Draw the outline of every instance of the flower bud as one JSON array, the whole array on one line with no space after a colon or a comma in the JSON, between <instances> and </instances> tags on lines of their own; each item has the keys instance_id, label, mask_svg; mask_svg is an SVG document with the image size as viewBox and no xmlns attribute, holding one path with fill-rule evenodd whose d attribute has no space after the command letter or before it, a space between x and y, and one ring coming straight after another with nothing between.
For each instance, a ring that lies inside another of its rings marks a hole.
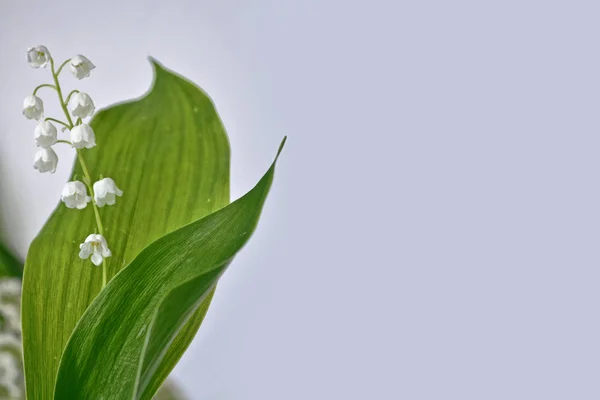
<instances>
[{"instance_id":1,"label":"flower bud","mask_svg":"<svg viewBox=\"0 0 600 400\"><path fill-rule=\"evenodd\" d=\"M51 57L48 49L44 46L36 46L34 47L28 48L27 53L27 61L32 68L45 68Z\"/></svg>"},{"instance_id":2,"label":"flower bud","mask_svg":"<svg viewBox=\"0 0 600 400\"><path fill-rule=\"evenodd\" d=\"M38 97L34 95L30 95L25 98L23 105L23 115L28 119L34 119L39 120L42 116L44 111L43 104L42 100Z\"/></svg>"},{"instance_id":3,"label":"flower bud","mask_svg":"<svg viewBox=\"0 0 600 400\"><path fill-rule=\"evenodd\" d=\"M34 136L37 146L45 148L48 148L57 142L57 130L55 126L51 122L47 121L42 121L36 126Z\"/></svg>"},{"instance_id":4,"label":"flower bud","mask_svg":"<svg viewBox=\"0 0 600 400\"><path fill-rule=\"evenodd\" d=\"M77 149L82 148L87 148L89 149L95 147L95 135L93 129L87 124L82 124L76 126L72 128L70 134L72 146Z\"/></svg>"},{"instance_id":5,"label":"flower bud","mask_svg":"<svg viewBox=\"0 0 600 400\"><path fill-rule=\"evenodd\" d=\"M109 257L113 255L108 247L106 240L102 235L96 234L91 234L86 238L84 243L80 244L80 248L79 257L83 259L88 259L91 255L91 260L94 265L98 266L102 264L104 258Z\"/></svg>"},{"instance_id":6,"label":"flower bud","mask_svg":"<svg viewBox=\"0 0 600 400\"><path fill-rule=\"evenodd\" d=\"M93 187L94 197L95 202L98 207L102 207L106 204L110 205L114 205L116 200L116 196L122 196L123 192L116 185L113 179L109 178L104 178L94 183Z\"/></svg>"},{"instance_id":7,"label":"flower bud","mask_svg":"<svg viewBox=\"0 0 600 400\"><path fill-rule=\"evenodd\" d=\"M61 199L69 209L70 208L84 209L89 201L91 201L91 197L87 195L86 186L82 182L78 181L67 182L67 183L63 189L61 195Z\"/></svg>"},{"instance_id":8,"label":"flower bud","mask_svg":"<svg viewBox=\"0 0 600 400\"><path fill-rule=\"evenodd\" d=\"M53 149L49 147L50 148L41 148L36 152L34 160L34 168L38 170L41 173L47 172L54 173L56 169L58 161L58 158L56 154Z\"/></svg>"},{"instance_id":9,"label":"flower bud","mask_svg":"<svg viewBox=\"0 0 600 400\"><path fill-rule=\"evenodd\" d=\"M95 68L94 64L88 59L82 55L75 55L71 60L69 66L71 72L76 78L81 80L86 77L89 77L91 70Z\"/></svg>"},{"instance_id":10,"label":"flower bud","mask_svg":"<svg viewBox=\"0 0 600 400\"><path fill-rule=\"evenodd\" d=\"M72 111L73 116L81 118L85 118L92 115L95 109L94 103L88 94L84 93L74 93L71 98L70 103L70 107Z\"/></svg>"}]
</instances>

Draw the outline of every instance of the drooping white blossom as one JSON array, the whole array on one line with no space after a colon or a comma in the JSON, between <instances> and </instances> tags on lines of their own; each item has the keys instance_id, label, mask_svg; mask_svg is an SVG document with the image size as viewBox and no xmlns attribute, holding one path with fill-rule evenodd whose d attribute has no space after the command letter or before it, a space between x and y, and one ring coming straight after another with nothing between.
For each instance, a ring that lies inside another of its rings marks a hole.
<instances>
[{"instance_id":1,"label":"drooping white blossom","mask_svg":"<svg viewBox=\"0 0 600 400\"><path fill-rule=\"evenodd\" d=\"M93 102L89 95L85 93L81 92L82 93L74 93L72 96L69 104L72 111L72 115L76 117L83 118L90 116L94 113L95 107Z\"/></svg>"},{"instance_id":2,"label":"drooping white blossom","mask_svg":"<svg viewBox=\"0 0 600 400\"><path fill-rule=\"evenodd\" d=\"M49 148L41 148L35 153L34 162L34 168L42 173L47 172L54 173L56 170L58 161L58 157L52 148L48 147Z\"/></svg>"},{"instance_id":3,"label":"drooping white blossom","mask_svg":"<svg viewBox=\"0 0 600 400\"><path fill-rule=\"evenodd\" d=\"M51 146L56 143L57 139L57 130L55 126L51 122L47 121L42 121L36 126L34 136L36 144L40 147L47 148Z\"/></svg>"},{"instance_id":4,"label":"drooping white blossom","mask_svg":"<svg viewBox=\"0 0 600 400\"><path fill-rule=\"evenodd\" d=\"M93 187L94 195L94 200L98 207L102 207L106 204L110 205L114 205L116 200L116 196L122 197L123 191L118 188L115 183L113 179L109 178L104 178L94 183Z\"/></svg>"},{"instance_id":5,"label":"drooping white blossom","mask_svg":"<svg viewBox=\"0 0 600 400\"><path fill-rule=\"evenodd\" d=\"M50 59L50 54L48 50L45 46L36 46L28 48L27 53L27 61L31 67L35 68L46 67Z\"/></svg>"},{"instance_id":6,"label":"drooping white blossom","mask_svg":"<svg viewBox=\"0 0 600 400\"><path fill-rule=\"evenodd\" d=\"M2 278L0 281L0 302L6 297L11 297L20 296L21 290L21 283L19 279L13 278Z\"/></svg>"},{"instance_id":7,"label":"drooping white blossom","mask_svg":"<svg viewBox=\"0 0 600 400\"><path fill-rule=\"evenodd\" d=\"M87 203L91 201L91 197L87 195L87 191L86 187L82 182L78 181L71 181L66 184L62 191L61 196L61 200L65 203L66 207L71 208L84 209L87 205Z\"/></svg>"},{"instance_id":8,"label":"drooping white blossom","mask_svg":"<svg viewBox=\"0 0 600 400\"><path fill-rule=\"evenodd\" d=\"M18 384L20 376L20 370L17 359L9 351L0 351L0 387L3 387L8 393L9 398L20 398L22 391Z\"/></svg>"},{"instance_id":9,"label":"drooping white blossom","mask_svg":"<svg viewBox=\"0 0 600 400\"><path fill-rule=\"evenodd\" d=\"M101 265L104 258L111 256L111 252L104 237L99 234L91 234L86 238L84 243L80 244L80 248L79 257L83 259L88 259L91 255L91 261L97 266Z\"/></svg>"},{"instance_id":10,"label":"drooping white blossom","mask_svg":"<svg viewBox=\"0 0 600 400\"><path fill-rule=\"evenodd\" d=\"M34 119L39 120L42 116L44 111L43 104L42 100L38 97L34 95L31 95L26 97L23 103L23 115L28 119Z\"/></svg>"},{"instance_id":11,"label":"drooping white blossom","mask_svg":"<svg viewBox=\"0 0 600 400\"><path fill-rule=\"evenodd\" d=\"M78 79L82 79L86 77L89 77L91 70L95 68L95 65L88 59L82 55L75 55L71 60L69 66L71 73Z\"/></svg>"},{"instance_id":12,"label":"drooping white blossom","mask_svg":"<svg viewBox=\"0 0 600 400\"><path fill-rule=\"evenodd\" d=\"M14 304L2 303L0 306L0 319L3 321L0 324L1 330L15 332L20 332L21 328L20 321L20 315L19 308Z\"/></svg>"},{"instance_id":13,"label":"drooping white blossom","mask_svg":"<svg viewBox=\"0 0 600 400\"><path fill-rule=\"evenodd\" d=\"M82 124L72 128L70 134L72 146L77 149L82 148L87 148L89 149L95 147L96 144L95 139L95 135L93 129L87 124Z\"/></svg>"},{"instance_id":14,"label":"drooping white blossom","mask_svg":"<svg viewBox=\"0 0 600 400\"><path fill-rule=\"evenodd\" d=\"M21 331L17 332L0 332L0 348L11 348L14 350L21 351L22 345L20 341L15 334L19 334Z\"/></svg>"},{"instance_id":15,"label":"drooping white blossom","mask_svg":"<svg viewBox=\"0 0 600 400\"><path fill-rule=\"evenodd\" d=\"M4 277L0 279L0 399L21 399L23 394L22 367L21 358L22 354L21 331L20 305L21 281L17 278Z\"/></svg>"}]
</instances>

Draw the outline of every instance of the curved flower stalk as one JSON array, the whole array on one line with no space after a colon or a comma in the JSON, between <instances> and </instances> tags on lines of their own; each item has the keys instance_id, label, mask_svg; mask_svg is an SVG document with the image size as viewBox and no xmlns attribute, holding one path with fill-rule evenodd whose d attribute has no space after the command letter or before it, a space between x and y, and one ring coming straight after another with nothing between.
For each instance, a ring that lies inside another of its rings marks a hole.
<instances>
[{"instance_id":1,"label":"curved flower stalk","mask_svg":"<svg viewBox=\"0 0 600 400\"><path fill-rule=\"evenodd\" d=\"M54 60L46 46L35 46L27 49L27 60L32 68L44 68L49 64L53 82L37 86L30 95L25 98L23 105L23 115L28 119L39 121L35 129L34 136L36 144L39 148L34 157L34 168L42 173L47 172L54 173L59 161L53 146L59 143L69 145L75 150L84 175L81 181L68 182L62 192L61 199L66 207L76 210L83 210L91 202L96 222L97 232L88 233L86 240L80 245L79 257L83 259L89 259L96 266L102 265L103 288L108 281L106 259L112 255L106 239L99 208L108 205L115 205L116 196L122 196L122 192L111 178L105 178L100 175L95 184L85 162L84 153L96 146L96 138L92 127L83 120L93 116L95 109L94 102L89 95L78 90L72 90L65 99L59 79L60 74L66 65L76 79L80 80L89 77L95 66L89 59L82 55L77 55L65 61L56 70ZM44 116L44 102L36 93L43 88L49 88L55 91L66 121ZM62 132L69 131L69 140L60 139L55 124L63 125ZM4 365L0 357L0 372Z\"/></svg>"}]
</instances>

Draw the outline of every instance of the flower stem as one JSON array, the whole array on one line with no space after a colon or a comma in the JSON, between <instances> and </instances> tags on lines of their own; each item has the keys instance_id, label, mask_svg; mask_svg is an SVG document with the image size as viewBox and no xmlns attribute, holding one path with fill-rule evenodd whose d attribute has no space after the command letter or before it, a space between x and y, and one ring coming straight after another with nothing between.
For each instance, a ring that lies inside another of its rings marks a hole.
<instances>
[{"instance_id":1,"label":"flower stem","mask_svg":"<svg viewBox=\"0 0 600 400\"><path fill-rule=\"evenodd\" d=\"M93 194L91 183L91 178L86 164L79 150L77 150L77 155L84 174L84 182L88 188L88 189ZM97 225L98 225L99 234L103 235L104 231L102 223L96 203L92 200L93 208L95 213Z\"/></svg>"},{"instance_id":2,"label":"flower stem","mask_svg":"<svg viewBox=\"0 0 600 400\"><path fill-rule=\"evenodd\" d=\"M83 171L84 175L84 181L91 195L93 195L93 189L91 183L91 177L88 169L84 159L80 151L77 149L77 156ZM103 225L98 208L94 199L92 197L92 204L95 216L98 232L100 235L104 236L104 229ZM107 281L107 267L106 262L103 258L102 265L102 288L106 287Z\"/></svg>"},{"instance_id":3,"label":"flower stem","mask_svg":"<svg viewBox=\"0 0 600 400\"><path fill-rule=\"evenodd\" d=\"M83 180L89 191L92 196L92 202L97 228L100 235L104 236L104 228L97 205L93 197L93 190L91 177L88 169L80 150L76 150L77 156L83 172L84 176ZM59 68L58 71L55 71L54 60L50 57L51 68L56 90L58 95L61 107L69 123L68 128L73 129L74 125L63 97L59 81L58 76L62 69L70 60L65 61ZM103 258L102 267L102 289L107 285L107 267L106 262Z\"/></svg>"},{"instance_id":4,"label":"flower stem","mask_svg":"<svg viewBox=\"0 0 600 400\"><path fill-rule=\"evenodd\" d=\"M68 111L62 95L60 84L58 80L58 75L55 71L54 60L50 57L51 69L55 86L59 99L60 104L67 119L71 128L73 127L73 123L70 115Z\"/></svg>"},{"instance_id":5,"label":"flower stem","mask_svg":"<svg viewBox=\"0 0 600 400\"><path fill-rule=\"evenodd\" d=\"M62 121L52 118L48 118L50 117L44 119L47 121L52 121L54 122L62 125L69 129L71 128L70 125Z\"/></svg>"},{"instance_id":6,"label":"flower stem","mask_svg":"<svg viewBox=\"0 0 600 400\"><path fill-rule=\"evenodd\" d=\"M102 264L102 288L104 288L107 284L107 268L106 261L103 257Z\"/></svg>"},{"instance_id":7,"label":"flower stem","mask_svg":"<svg viewBox=\"0 0 600 400\"><path fill-rule=\"evenodd\" d=\"M73 94L78 93L79 93L79 90L72 90L68 95L65 101L66 104L68 104Z\"/></svg>"},{"instance_id":8,"label":"flower stem","mask_svg":"<svg viewBox=\"0 0 600 400\"><path fill-rule=\"evenodd\" d=\"M56 143L62 143L70 145L71 145L73 144L69 141L63 140L57 140Z\"/></svg>"},{"instance_id":9,"label":"flower stem","mask_svg":"<svg viewBox=\"0 0 600 400\"><path fill-rule=\"evenodd\" d=\"M38 86L34 89L33 94L35 96L38 90L44 87L47 87L55 89L57 88L53 85L49 84L43 84Z\"/></svg>"},{"instance_id":10,"label":"flower stem","mask_svg":"<svg viewBox=\"0 0 600 400\"><path fill-rule=\"evenodd\" d=\"M56 71L56 76L58 76L61 72L64 66L72 60L70 59L68 59L62 63L59 68L57 72Z\"/></svg>"}]
</instances>

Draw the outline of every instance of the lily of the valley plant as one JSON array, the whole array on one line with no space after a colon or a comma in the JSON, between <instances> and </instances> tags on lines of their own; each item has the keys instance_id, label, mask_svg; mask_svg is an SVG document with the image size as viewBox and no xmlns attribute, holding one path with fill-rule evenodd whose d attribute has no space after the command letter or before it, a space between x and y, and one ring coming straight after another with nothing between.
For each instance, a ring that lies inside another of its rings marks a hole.
<instances>
[{"instance_id":1,"label":"lily of the valley plant","mask_svg":"<svg viewBox=\"0 0 600 400\"><path fill-rule=\"evenodd\" d=\"M71 177L62 190L59 204L31 245L24 267L22 297L22 338L27 400L149 400L153 398L197 332L207 312L218 281L254 231L273 180L275 164L283 146L282 142L274 162L253 189L230 204L230 146L224 127L210 98L197 86L151 59L156 76L151 90L141 98L115 105L98 112L90 95L77 89L65 91L60 80L70 72L76 82L96 74L96 66L84 55L75 55L58 65L45 45L27 49L27 61L32 68L49 71L49 80L36 87L23 103L23 115L37 124L32 130L37 149L33 165L40 173L53 173L62 166L54 149L58 145L71 146L77 157ZM64 115L46 115L44 105L50 98L57 102Z\"/></svg>"},{"instance_id":2,"label":"lily of the valley plant","mask_svg":"<svg viewBox=\"0 0 600 400\"><path fill-rule=\"evenodd\" d=\"M54 60L46 46L36 46L28 49L27 60L32 68L46 68L49 64L53 84L42 84L33 89L33 94L26 97L23 106L23 114L26 118L38 121L34 134L35 142L39 148L34 157L34 168L41 172L55 173L59 159L51 146L61 143L68 145L75 149L83 171L82 182L77 180L66 183L61 195L62 202L70 209L84 210L90 202L95 215L97 232L89 234L80 246L79 257L90 260L96 266L102 265L103 271L102 277L103 287L107 282L107 273L106 258L112 255L105 238L101 215L98 208L115 204L115 196L122 196L122 192L111 178L99 176L95 183L85 162L85 149L91 149L97 146L94 131L85 120L94 114L95 107L90 95L74 89L64 98L59 78L66 65L74 77L80 79L88 78L95 65L83 55L77 55L65 61L56 69ZM64 113L65 120L44 116L44 103L37 93L41 88L49 88L56 92L58 101ZM62 125L62 132L68 131L71 140L59 140L57 127L53 124Z\"/></svg>"}]
</instances>

